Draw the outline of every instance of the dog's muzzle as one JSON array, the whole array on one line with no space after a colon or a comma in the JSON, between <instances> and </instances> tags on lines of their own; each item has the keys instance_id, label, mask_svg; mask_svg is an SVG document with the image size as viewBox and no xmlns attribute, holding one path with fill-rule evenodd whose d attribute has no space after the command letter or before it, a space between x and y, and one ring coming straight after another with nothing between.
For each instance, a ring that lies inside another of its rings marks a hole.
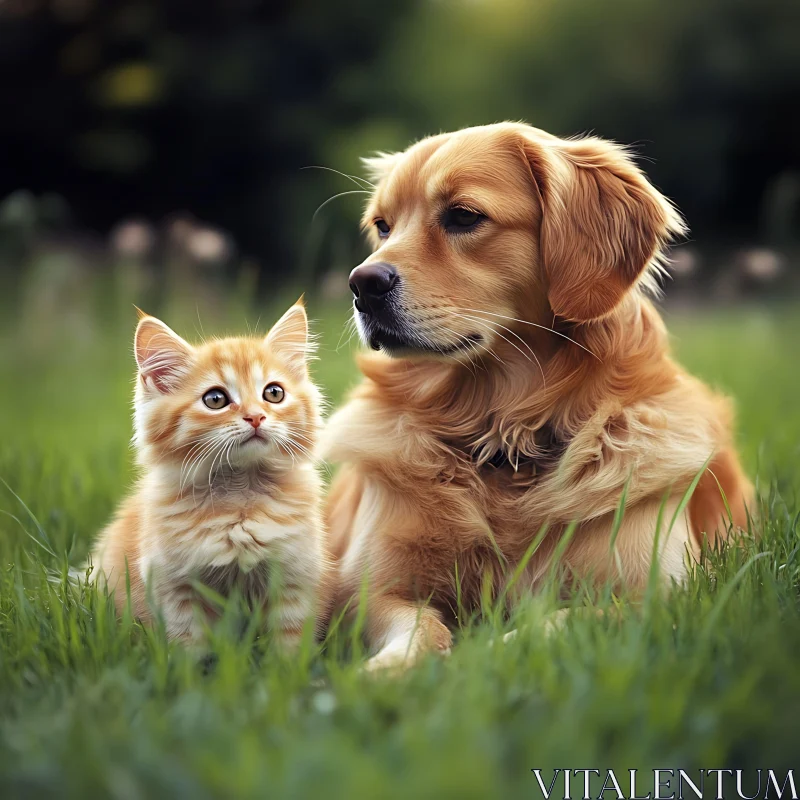
<instances>
[{"instance_id":1,"label":"dog's muzzle","mask_svg":"<svg viewBox=\"0 0 800 800\"><path fill-rule=\"evenodd\" d=\"M396 268L389 264L380 262L357 267L350 273L349 286L354 296L354 306L360 312L367 315L378 315L384 309L388 296L399 281L399 277Z\"/></svg>"}]
</instances>

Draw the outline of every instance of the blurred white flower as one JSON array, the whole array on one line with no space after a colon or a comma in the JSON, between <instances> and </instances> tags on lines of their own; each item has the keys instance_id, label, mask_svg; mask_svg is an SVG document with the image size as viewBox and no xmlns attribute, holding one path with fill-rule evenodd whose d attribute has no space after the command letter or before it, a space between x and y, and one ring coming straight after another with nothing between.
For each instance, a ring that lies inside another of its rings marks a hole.
<instances>
[{"instance_id":1,"label":"blurred white flower","mask_svg":"<svg viewBox=\"0 0 800 800\"><path fill-rule=\"evenodd\" d=\"M746 278L762 283L770 283L776 280L782 274L784 267L784 257L775 251L765 248L754 248L741 252L738 259L741 272Z\"/></svg>"},{"instance_id":2,"label":"blurred white flower","mask_svg":"<svg viewBox=\"0 0 800 800\"><path fill-rule=\"evenodd\" d=\"M187 214L178 214L169 218L166 222L166 236L170 245L180 248L184 248L189 238L196 229L196 224L193 218Z\"/></svg>"},{"instance_id":3,"label":"blurred white flower","mask_svg":"<svg viewBox=\"0 0 800 800\"><path fill-rule=\"evenodd\" d=\"M219 262L228 259L232 253L232 245L228 236L217 230L211 228L195 227L187 236L185 243L187 253L198 261Z\"/></svg>"},{"instance_id":4,"label":"blurred white flower","mask_svg":"<svg viewBox=\"0 0 800 800\"><path fill-rule=\"evenodd\" d=\"M127 220L120 223L112 229L110 236L110 243L112 250L117 257L138 258L143 258L149 255L155 246L156 236L152 225L142 220Z\"/></svg>"},{"instance_id":5,"label":"blurred white flower","mask_svg":"<svg viewBox=\"0 0 800 800\"><path fill-rule=\"evenodd\" d=\"M348 275L346 271L336 270L330 270L321 278L320 285L321 294L325 300L334 301L341 300L349 296L350 292L348 284Z\"/></svg>"},{"instance_id":6,"label":"blurred white flower","mask_svg":"<svg viewBox=\"0 0 800 800\"><path fill-rule=\"evenodd\" d=\"M672 274L677 277L688 277L694 275L699 271L700 261L699 255L693 248L687 247L680 247L670 251L669 262L669 269Z\"/></svg>"}]
</instances>

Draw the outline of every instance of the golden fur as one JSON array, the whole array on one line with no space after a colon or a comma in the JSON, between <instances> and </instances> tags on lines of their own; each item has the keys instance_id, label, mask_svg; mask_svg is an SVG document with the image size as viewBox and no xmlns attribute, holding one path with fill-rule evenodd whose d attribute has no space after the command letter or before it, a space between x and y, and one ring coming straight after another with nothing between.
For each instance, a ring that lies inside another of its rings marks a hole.
<instances>
[{"instance_id":1,"label":"golden fur","mask_svg":"<svg viewBox=\"0 0 800 800\"><path fill-rule=\"evenodd\" d=\"M306 621L316 613L322 619L331 598L331 570L321 512L321 482L311 455L321 424L319 395L307 372L308 336L305 311L299 303L288 310L265 338L235 338L212 341L194 348L154 317L143 316L136 331L135 352L139 368L135 394L135 444L143 474L135 490L95 545L92 561L100 578L115 594L116 605L121 611L127 602L126 579L128 575L133 614L147 622L160 611L170 638L196 642L204 637L204 622L213 622L215 612L192 585L196 580L226 596L235 586L252 606L262 606L280 644L291 647L298 641ZM223 389L230 404L216 410L202 402L206 391ZM280 402L267 402L264 389L275 382L286 392ZM275 597L275 580L280 580L280 595Z\"/></svg>"},{"instance_id":2,"label":"golden fur","mask_svg":"<svg viewBox=\"0 0 800 800\"><path fill-rule=\"evenodd\" d=\"M527 567L523 584L533 590L548 568L556 544L571 520L580 523L563 557L563 569L577 576L641 590L647 581L660 510L665 521L660 532L660 573L665 583L684 580L703 536L727 535L723 489L736 526L746 527L751 487L740 469L732 440L730 403L684 372L670 357L665 328L646 291L653 288L664 245L684 228L672 205L650 185L622 147L595 137L563 140L525 125L505 123L426 138L405 151L367 161L377 185L363 217L375 251L364 262L394 265L400 281L388 296L393 330L408 333L410 346L359 358L364 380L330 422L323 441L326 457L343 464L328 498L327 513L334 546L341 560L342 600L357 595L365 575L370 589L366 633L375 651L370 667L399 663L429 649L448 650L451 639L446 623L457 599L475 608L487 573L497 594L543 525L549 530ZM442 221L452 208L481 215L481 222L466 232L451 232ZM609 545L612 520L627 481L627 505L613 554ZM682 494L705 466L709 467L686 512L673 519ZM355 312L366 340L379 347L382 324Z\"/></svg>"}]
</instances>

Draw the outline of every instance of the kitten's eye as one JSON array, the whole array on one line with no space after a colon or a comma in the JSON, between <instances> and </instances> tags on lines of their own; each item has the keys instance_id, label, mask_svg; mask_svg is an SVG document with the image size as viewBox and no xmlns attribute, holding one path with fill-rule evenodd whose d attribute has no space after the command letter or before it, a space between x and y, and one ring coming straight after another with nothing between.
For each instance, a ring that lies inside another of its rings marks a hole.
<instances>
[{"instance_id":1,"label":"kitten's eye","mask_svg":"<svg viewBox=\"0 0 800 800\"><path fill-rule=\"evenodd\" d=\"M226 393L221 389L215 388L207 391L203 396L202 400L207 407L214 410L219 410L229 405L231 401Z\"/></svg>"},{"instance_id":2,"label":"kitten's eye","mask_svg":"<svg viewBox=\"0 0 800 800\"><path fill-rule=\"evenodd\" d=\"M271 383L265 387L263 394L264 399L268 402L273 403L279 403L285 398L285 392L282 386L277 383Z\"/></svg>"},{"instance_id":3,"label":"kitten's eye","mask_svg":"<svg viewBox=\"0 0 800 800\"><path fill-rule=\"evenodd\" d=\"M486 219L486 216L478 212L462 207L452 207L445 212L442 223L445 228L448 232L457 233L468 232L475 229L478 225Z\"/></svg>"},{"instance_id":4,"label":"kitten's eye","mask_svg":"<svg viewBox=\"0 0 800 800\"><path fill-rule=\"evenodd\" d=\"M380 237L384 238L388 236L390 232L390 227L386 221L382 219L377 219L374 223Z\"/></svg>"}]
</instances>

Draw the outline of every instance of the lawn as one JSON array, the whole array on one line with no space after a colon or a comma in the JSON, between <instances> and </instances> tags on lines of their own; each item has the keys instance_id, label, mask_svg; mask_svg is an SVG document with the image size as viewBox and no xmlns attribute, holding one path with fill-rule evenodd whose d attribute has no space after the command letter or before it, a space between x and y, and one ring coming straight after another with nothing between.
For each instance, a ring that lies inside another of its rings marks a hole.
<instances>
[{"instance_id":1,"label":"lawn","mask_svg":"<svg viewBox=\"0 0 800 800\"><path fill-rule=\"evenodd\" d=\"M633 768L780 770L797 767L800 732L800 501L800 377L796 368L800 323L797 305L667 315L678 356L690 369L737 398L741 452L763 498L759 535L724 553L710 554L687 587L664 600L653 594L641 603L624 602L613 619L575 618L563 632L545 639L538 621L556 605L552 591L531 600L509 621L489 609L482 620L465 620L450 659L431 658L399 678L365 676L358 670L364 656L352 631L340 629L321 654L311 646L291 662L277 658L259 641L221 630L215 640L216 662L206 665L130 619L117 620L107 599L64 579L67 565L79 565L95 533L104 523L130 480L131 335L136 318L128 301L100 283L74 307L32 305L29 299L7 304L0 347L0 511L0 796L135 797L542 797L532 769L539 768L548 784L554 768L626 771ZM334 405L356 378L352 360L355 342L338 344L346 318L346 301L323 304L312 297L309 305L323 343L315 372ZM281 304L257 314L234 296L199 315L193 300L152 308L189 339L199 330L239 332L248 324L265 331ZM489 640L513 626L524 632L507 645L491 645ZM574 778L573 797L581 796L582 779Z\"/></svg>"}]
</instances>

